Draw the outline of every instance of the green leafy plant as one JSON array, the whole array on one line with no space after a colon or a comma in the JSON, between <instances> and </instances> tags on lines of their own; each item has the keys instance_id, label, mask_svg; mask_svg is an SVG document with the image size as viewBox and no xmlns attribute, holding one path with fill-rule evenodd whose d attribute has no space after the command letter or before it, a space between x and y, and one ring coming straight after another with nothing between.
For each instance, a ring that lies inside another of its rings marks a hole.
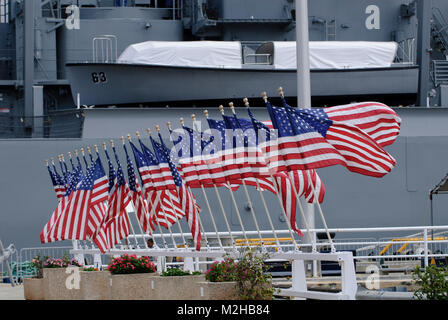
<instances>
[{"instance_id":1,"label":"green leafy plant","mask_svg":"<svg viewBox=\"0 0 448 320\"><path fill-rule=\"evenodd\" d=\"M83 271L88 272L92 272L99 271L99 269L94 267L90 267L86 268L83 268Z\"/></svg>"},{"instance_id":2,"label":"green leafy plant","mask_svg":"<svg viewBox=\"0 0 448 320\"><path fill-rule=\"evenodd\" d=\"M448 275L448 269L445 267L440 267L433 265L431 265L426 267L424 271L419 267L416 268L412 274L414 280L419 288L414 292L414 295L417 299L422 300L426 299L429 300L448 300L448 283L447 279Z\"/></svg>"},{"instance_id":3,"label":"green leafy plant","mask_svg":"<svg viewBox=\"0 0 448 320\"><path fill-rule=\"evenodd\" d=\"M203 273L196 271L192 273L191 273L187 271L184 271L179 268L170 268L160 274L162 275L161 276L167 277L172 276L183 276L196 275L200 275Z\"/></svg>"},{"instance_id":4,"label":"green leafy plant","mask_svg":"<svg viewBox=\"0 0 448 320\"><path fill-rule=\"evenodd\" d=\"M205 273L205 277L207 281L214 282L224 282L235 281L237 280L236 276L237 264L234 259L225 256L224 261L220 262L216 261L211 265Z\"/></svg>"},{"instance_id":5,"label":"green leafy plant","mask_svg":"<svg viewBox=\"0 0 448 320\"><path fill-rule=\"evenodd\" d=\"M267 272L269 268L264 262L269 258L269 253L259 253L256 248L245 248L243 251L236 267L236 276L240 298L243 300L272 300L276 291L272 284L272 275Z\"/></svg>"},{"instance_id":6,"label":"green leafy plant","mask_svg":"<svg viewBox=\"0 0 448 320\"><path fill-rule=\"evenodd\" d=\"M131 255L125 254L120 257L114 258L108 266L107 269L109 271L113 274L124 274L147 273L152 273L156 272L155 265L150 261L150 257L145 256L141 257L137 257L136 255Z\"/></svg>"}]
</instances>

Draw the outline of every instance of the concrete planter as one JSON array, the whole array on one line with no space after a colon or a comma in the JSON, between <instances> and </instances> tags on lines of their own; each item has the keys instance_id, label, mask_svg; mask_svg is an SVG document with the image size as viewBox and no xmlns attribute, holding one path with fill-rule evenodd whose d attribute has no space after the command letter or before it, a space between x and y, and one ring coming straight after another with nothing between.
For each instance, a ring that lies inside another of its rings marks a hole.
<instances>
[{"instance_id":1,"label":"concrete planter","mask_svg":"<svg viewBox=\"0 0 448 320\"><path fill-rule=\"evenodd\" d=\"M111 300L154 300L153 291L151 288L152 283L151 280L159 274L155 273L141 273L139 274L111 275L110 278L110 288Z\"/></svg>"},{"instance_id":2,"label":"concrete planter","mask_svg":"<svg viewBox=\"0 0 448 320\"><path fill-rule=\"evenodd\" d=\"M82 292L82 300L111 300L111 287L110 280L111 276L109 271L91 271L87 272L85 271L80 272L81 278L81 283L80 288Z\"/></svg>"},{"instance_id":3,"label":"concrete planter","mask_svg":"<svg viewBox=\"0 0 448 320\"><path fill-rule=\"evenodd\" d=\"M24 294L25 300L44 300L45 298L44 285L44 279L42 278L25 278L24 281Z\"/></svg>"},{"instance_id":4,"label":"concrete planter","mask_svg":"<svg viewBox=\"0 0 448 320\"><path fill-rule=\"evenodd\" d=\"M197 276L158 276L154 277L150 280L151 282L150 291L151 289L151 299L158 300L199 300L199 291L197 288L197 283L205 281L205 275L199 275Z\"/></svg>"},{"instance_id":5,"label":"concrete planter","mask_svg":"<svg viewBox=\"0 0 448 320\"><path fill-rule=\"evenodd\" d=\"M71 272L66 268L43 268L44 290L44 300L83 300L82 294L80 277L78 280L74 278L80 274L80 268L71 268L76 272Z\"/></svg>"},{"instance_id":6,"label":"concrete planter","mask_svg":"<svg viewBox=\"0 0 448 320\"><path fill-rule=\"evenodd\" d=\"M237 284L237 282L211 282L205 281L196 283L196 290L195 290L198 294L196 300L238 300L239 298Z\"/></svg>"}]
</instances>

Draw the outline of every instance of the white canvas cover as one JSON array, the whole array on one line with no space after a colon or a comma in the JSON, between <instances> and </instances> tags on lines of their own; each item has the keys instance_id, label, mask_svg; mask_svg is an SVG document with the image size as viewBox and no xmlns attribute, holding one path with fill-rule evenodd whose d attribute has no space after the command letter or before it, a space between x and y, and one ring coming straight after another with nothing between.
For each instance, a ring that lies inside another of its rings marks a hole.
<instances>
[{"instance_id":1,"label":"white canvas cover","mask_svg":"<svg viewBox=\"0 0 448 320\"><path fill-rule=\"evenodd\" d=\"M131 45L122 53L118 60L119 63L145 64L158 65L200 67L225 68L242 68L241 42L231 41L178 41L174 42L168 41L149 41Z\"/></svg>"},{"instance_id":2,"label":"white canvas cover","mask_svg":"<svg viewBox=\"0 0 448 320\"><path fill-rule=\"evenodd\" d=\"M376 42L354 41L310 41L310 69L356 69L390 67L395 58L398 46L397 42ZM274 42L274 65L276 69L297 69L296 58L296 42L292 41L284 42Z\"/></svg>"}]
</instances>

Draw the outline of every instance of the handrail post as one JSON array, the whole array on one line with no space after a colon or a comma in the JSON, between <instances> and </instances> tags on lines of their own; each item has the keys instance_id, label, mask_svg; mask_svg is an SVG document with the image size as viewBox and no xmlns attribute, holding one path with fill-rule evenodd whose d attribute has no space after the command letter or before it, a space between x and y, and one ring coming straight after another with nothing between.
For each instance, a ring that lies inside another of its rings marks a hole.
<instances>
[{"instance_id":1,"label":"handrail post","mask_svg":"<svg viewBox=\"0 0 448 320\"><path fill-rule=\"evenodd\" d=\"M307 290L306 273L304 260L299 260L295 259L292 261L291 268L291 275L292 285L291 289L294 291L299 292L306 292ZM294 300L304 300L306 299L294 297Z\"/></svg>"}]
</instances>

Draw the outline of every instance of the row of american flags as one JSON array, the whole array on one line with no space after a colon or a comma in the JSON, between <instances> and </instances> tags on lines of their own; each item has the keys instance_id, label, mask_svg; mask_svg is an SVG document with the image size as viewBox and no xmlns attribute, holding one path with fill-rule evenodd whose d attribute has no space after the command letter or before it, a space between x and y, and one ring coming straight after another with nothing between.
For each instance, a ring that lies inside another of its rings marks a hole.
<instances>
[{"instance_id":1,"label":"row of american flags","mask_svg":"<svg viewBox=\"0 0 448 320\"><path fill-rule=\"evenodd\" d=\"M60 166L59 171L53 161L47 167L58 201L57 206L41 233L41 243L68 240L90 240L104 253L130 235L131 223L126 209L132 205L142 230L147 234L168 229L185 218L196 250L200 250L202 236L201 207L197 202L192 190L212 188L219 191L226 187L232 193L242 186L250 186L262 191L269 191L278 197L289 226L296 234L301 235L301 230L297 227L296 210L298 198L303 197L310 203L321 203L324 199L326 189L315 169L341 164L350 172L379 178L390 172L397 162L384 148L394 142L400 131L401 120L393 110L384 104L374 102L358 103L321 109L305 109L293 108L287 104L281 91L282 106L272 106L266 95L262 95L271 120L261 121L254 116L247 99L244 100L247 116L239 115L231 102L228 116L221 105L222 119L211 119L206 110L204 114L209 128L204 130L194 116L191 128L181 119L181 127L173 130L168 122L169 135L164 139L158 126L154 136L148 128L149 142L137 133L137 140L122 138L122 147L126 158L123 169L115 143L111 141L109 151L103 143L107 174L97 145L94 154L89 151L88 158L82 151L82 160L76 151L68 166L63 157L59 157Z\"/></svg>"}]
</instances>

